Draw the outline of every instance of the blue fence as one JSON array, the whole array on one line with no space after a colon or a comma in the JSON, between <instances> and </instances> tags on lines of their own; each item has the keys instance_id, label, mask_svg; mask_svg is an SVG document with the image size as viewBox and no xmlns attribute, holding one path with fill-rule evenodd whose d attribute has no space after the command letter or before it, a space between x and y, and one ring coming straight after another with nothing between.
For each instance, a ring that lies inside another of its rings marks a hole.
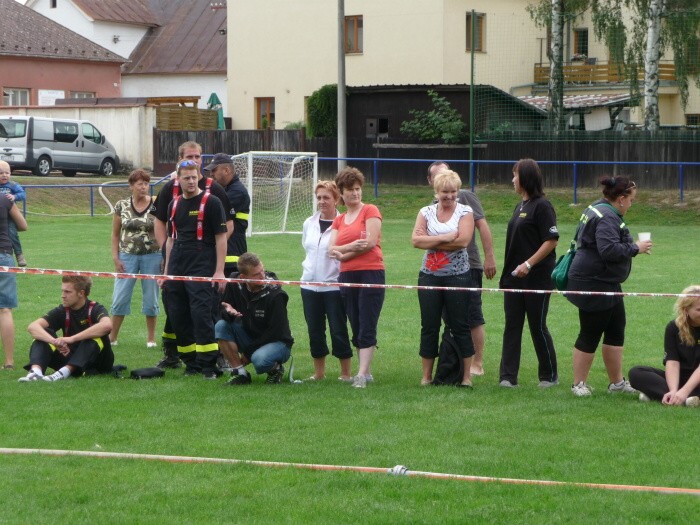
<instances>
[{"instance_id":1,"label":"blue fence","mask_svg":"<svg viewBox=\"0 0 700 525\"><path fill-rule=\"evenodd\" d=\"M553 165L568 166L571 174L573 203L578 205L579 168L584 165L589 166L593 165L600 166L652 166L676 167L678 175L679 202L684 202L685 172L686 167L700 167L700 162L643 162L621 161L543 161L537 160L539 165ZM339 160L350 162L369 162L373 166L371 175L375 198L379 196L379 185L381 177L380 171L380 164L386 162L419 163L427 166L437 159L357 158L319 157L319 161L330 161L335 162ZM505 165L509 168L514 165L517 160L449 160L450 165L465 166L469 174L469 185L474 192L476 188L475 170L478 165Z\"/></svg>"},{"instance_id":2,"label":"blue fence","mask_svg":"<svg viewBox=\"0 0 700 525\"><path fill-rule=\"evenodd\" d=\"M573 203L578 205L579 171L581 166L599 165L614 166L653 166L676 167L678 176L678 183L679 201L684 203L685 184L686 186L685 171L688 167L700 167L700 162L657 162L595 161L548 161L544 160L537 162L542 165L555 165L566 166L570 171ZM379 185L381 181L381 175L380 168L382 163L419 163L427 166L436 159L368 158L355 158L319 157L319 161L330 162L345 161L349 163L366 162L372 164L371 179L375 198L379 196ZM472 191L476 191L475 170L478 165L496 164L508 166L509 170L516 160L449 160L450 164L456 166L464 166L469 174L469 185ZM43 185L24 185L24 188L89 188L90 215L94 217L95 199L94 191L103 184L51 185L41 184ZM151 192L153 195L155 187L167 180L169 175L151 183ZM124 182L110 185L112 187L128 187L128 183ZM204 166L213 155L206 154L202 157ZM23 211L26 216L27 203L26 199L23 203Z\"/></svg>"}]
</instances>

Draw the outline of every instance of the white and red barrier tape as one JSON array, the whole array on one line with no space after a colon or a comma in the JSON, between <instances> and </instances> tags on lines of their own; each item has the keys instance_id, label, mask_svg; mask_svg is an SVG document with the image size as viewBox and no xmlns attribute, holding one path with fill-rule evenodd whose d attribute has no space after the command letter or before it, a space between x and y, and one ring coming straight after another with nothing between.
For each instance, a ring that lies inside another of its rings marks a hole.
<instances>
[{"instance_id":1,"label":"white and red barrier tape","mask_svg":"<svg viewBox=\"0 0 700 525\"><path fill-rule=\"evenodd\" d=\"M159 275L151 275L115 272L52 269L0 266L0 273L10 273L36 275L66 275L85 276L103 278L129 278L147 280L174 280L196 282L244 282L274 284L296 286L337 287L374 288L414 290L505 293L525 293L571 295L605 296L646 297L677 298L682 297L700 297L698 294L663 293L649 292L613 292L591 291L563 291L555 290L513 289L496 288L424 286L417 285L342 283L319 282L292 280L274 280L218 279L214 279L210 277Z\"/></svg>"}]
</instances>

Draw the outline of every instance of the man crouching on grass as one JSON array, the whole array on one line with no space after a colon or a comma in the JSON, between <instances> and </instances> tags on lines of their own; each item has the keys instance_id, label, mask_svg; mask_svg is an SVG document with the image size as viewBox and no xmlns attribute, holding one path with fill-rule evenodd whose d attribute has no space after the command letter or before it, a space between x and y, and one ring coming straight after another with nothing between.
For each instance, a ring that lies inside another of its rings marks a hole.
<instances>
[{"instance_id":1,"label":"man crouching on grass","mask_svg":"<svg viewBox=\"0 0 700 525\"><path fill-rule=\"evenodd\" d=\"M24 367L29 373L18 380L22 382L36 381L42 379L46 381L56 381L83 374L108 373L112 371L114 357L108 336L113 327L106 307L88 299L92 283L90 277L80 276L63 276L61 290L61 305L51 310L45 315L29 324L27 330L34 339L30 349L29 364ZM43 375L48 367L56 371L50 375ZM58 330L62 330L62 337L57 336Z\"/></svg>"},{"instance_id":2,"label":"man crouching on grass","mask_svg":"<svg viewBox=\"0 0 700 525\"><path fill-rule=\"evenodd\" d=\"M236 282L227 284L221 303L222 317L215 325L216 338L220 349L233 368L232 376L226 385L237 386L251 383L251 378L244 366L252 362L257 374L267 373L266 383L280 383L284 374L283 363L289 360L294 340L289 325L287 311L288 296L278 284ZM276 274L270 272L266 272L258 256L252 253L244 253L238 260L238 272L231 273L230 278L257 280L277 280Z\"/></svg>"}]
</instances>

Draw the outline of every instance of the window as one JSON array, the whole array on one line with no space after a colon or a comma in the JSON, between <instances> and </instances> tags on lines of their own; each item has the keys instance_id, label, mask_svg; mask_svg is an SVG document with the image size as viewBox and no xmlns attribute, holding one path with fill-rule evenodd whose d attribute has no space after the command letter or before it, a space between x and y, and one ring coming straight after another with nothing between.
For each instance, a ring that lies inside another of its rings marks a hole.
<instances>
[{"instance_id":1,"label":"window","mask_svg":"<svg viewBox=\"0 0 700 525\"><path fill-rule=\"evenodd\" d=\"M472 40L474 43L474 51L485 51L485 41L484 37L485 27L485 21L486 15L481 13L475 13L474 22L474 34L472 39L472 13L468 12L466 15L466 51L472 51Z\"/></svg>"},{"instance_id":2,"label":"window","mask_svg":"<svg viewBox=\"0 0 700 525\"><path fill-rule=\"evenodd\" d=\"M72 92L71 94L71 98L81 99L94 98L95 98L95 93L93 92Z\"/></svg>"},{"instance_id":3,"label":"window","mask_svg":"<svg viewBox=\"0 0 700 525\"><path fill-rule=\"evenodd\" d=\"M29 105L29 89L23 88L8 88L3 88L3 105L8 106L25 106Z\"/></svg>"},{"instance_id":4,"label":"window","mask_svg":"<svg viewBox=\"0 0 700 525\"><path fill-rule=\"evenodd\" d=\"M700 126L700 114L686 114L686 125L689 126Z\"/></svg>"},{"instance_id":5,"label":"window","mask_svg":"<svg viewBox=\"0 0 700 525\"><path fill-rule=\"evenodd\" d=\"M579 29L574 29L574 38L573 49L574 55L584 56L588 56L589 52L588 43L589 45L588 36L588 28L581 28Z\"/></svg>"},{"instance_id":6,"label":"window","mask_svg":"<svg viewBox=\"0 0 700 525\"><path fill-rule=\"evenodd\" d=\"M265 97L263 98L255 98L256 106L256 129L275 129L275 101L274 97Z\"/></svg>"},{"instance_id":7,"label":"window","mask_svg":"<svg viewBox=\"0 0 700 525\"><path fill-rule=\"evenodd\" d=\"M86 123L81 124L83 136L87 139L97 144L102 144L102 135L93 125Z\"/></svg>"},{"instance_id":8,"label":"window","mask_svg":"<svg viewBox=\"0 0 700 525\"><path fill-rule=\"evenodd\" d=\"M345 16L345 35L344 39L345 47L345 53L363 53L363 15L357 15L355 16Z\"/></svg>"},{"instance_id":9,"label":"window","mask_svg":"<svg viewBox=\"0 0 700 525\"><path fill-rule=\"evenodd\" d=\"M57 142L67 143L71 143L78 138L78 123L72 123L55 121L54 124L54 140Z\"/></svg>"}]
</instances>

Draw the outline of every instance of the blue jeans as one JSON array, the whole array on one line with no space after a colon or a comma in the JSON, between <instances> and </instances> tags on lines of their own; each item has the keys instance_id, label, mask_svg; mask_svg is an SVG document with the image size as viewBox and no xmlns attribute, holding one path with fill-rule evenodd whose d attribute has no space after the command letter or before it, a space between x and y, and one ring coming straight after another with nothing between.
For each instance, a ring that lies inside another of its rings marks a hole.
<instances>
[{"instance_id":1,"label":"blue jeans","mask_svg":"<svg viewBox=\"0 0 700 525\"><path fill-rule=\"evenodd\" d=\"M283 364L290 359L292 349L281 341L274 341L261 346L255 350L249 358L254 367L257 374L262 374L268 372L274 368L277 363ZM242 321L238 320L232 322L221 319L215 324L215 336L217 340L233 341L239 346L247 346L252 342L252 338L242 325Z\"/></svg>"},{"instance_id":2,"label":"blue jeans","mask_svg":"<svg viewBox=\"0 0 700 525\"><path fill-rule=\"evenodd\" d=\"M12 273L0 273L0 308L16 308L18 305L16 274ZM11 253L0 253L0 266L15 266L15 262ZM0 197L4 198L1 194Z\"/></svg>"},{"instance_id":3,"label":"blue jeans","mask_svg":"<svg viewBox=\"0 0 700 525\"><path fill-rule=\"evenodd\" d=\"M321 358L327 356L329 352L326 336L326 318L330 331L333 356L339 359L351 358L352 356L347 327L347 319L341 295L339 290L319 292L301 288L301 294L305 317L308 329L310 348L312 358Z\"/></svg>"},{"instance_id":4,"label":"blue jeans","mask_svg":"<svg viewBox=\"0 0 700 525\"><path fill-rule=\"evenodd\" d=\"M119 257L124 266L125 273L160 275L160 263L162 259L160 252L142 255L136 255L120 252ZM136 279L116 278L114 285L113 299L111 309L111 314L120 316L129 315L131 311L130 305ZM142 314L152 317L158 316L160 310L158 293L159 289L156 281L151 279L147 280L143 279L141 283L143 297L142 302Z\"/></svg>"},{"instance_id":5,"label":"blue jeans","mask_svg":"<svg viewBox=\"0 0 700 525\"><path fill-rule=\"evenodd\" d=\"M8 231L10 239L12 243L14 254L19 255L23 253L23 252L17 228L15 223L12 219L8 217Z\"/></svg>"}]
</instances>

